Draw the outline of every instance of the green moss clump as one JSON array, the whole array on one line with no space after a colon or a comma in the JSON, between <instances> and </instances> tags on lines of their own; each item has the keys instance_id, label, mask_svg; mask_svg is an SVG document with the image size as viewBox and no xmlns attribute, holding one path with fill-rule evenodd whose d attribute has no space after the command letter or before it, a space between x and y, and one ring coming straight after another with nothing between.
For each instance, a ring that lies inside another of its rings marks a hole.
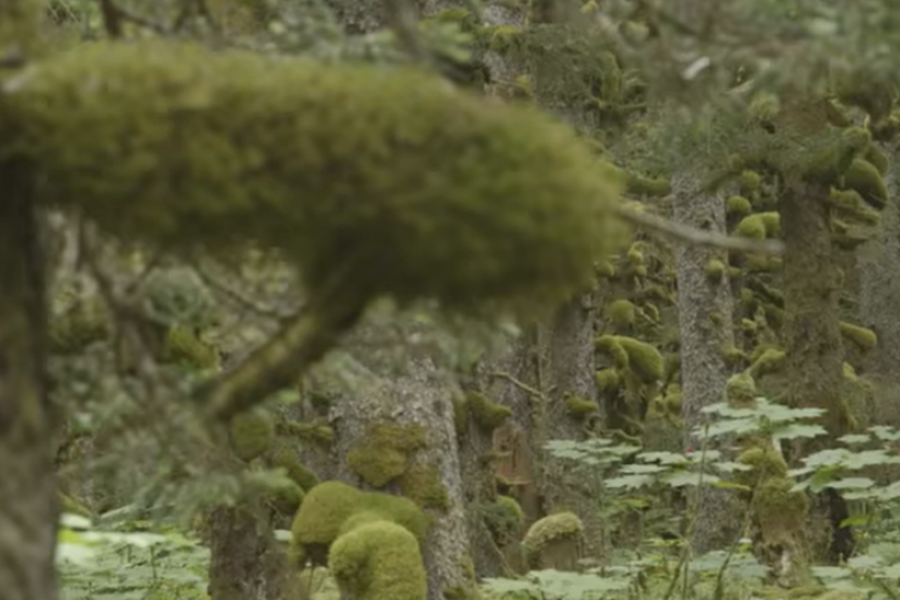
<instances>
[{"instance_id":1,"label":"green moss clump","mask_svg":"<svg viewBox=\"0 0 900 600\"><path fill-rule=\"evenodd\" d=\"M613 262L609 259L605 259L598 262L596 269L598 276L608 278L613 278L616 274L616 268Z\"/></svg>"},{"instance_id":2,"label":"green moss clump","mask_svg":"<svg viewBox=\"0 0 900 600\"><path fill-rule=\"evenodd\" d=\"M855 383L859 381L858 376L853 366L848 363L844 362L843 365L843 373L844 377L847 381Z\"/></svg>"},{"instance_id":3,"label":"green moss clump","mask_svg":"<svg viewBox=\"0 0 900 600\"><path fill-rule=\"evenodd\" d=\"M473 391L467 392L467 403L475 421L482 429L489 431L495 429L504 423L512 414L512 409L491 400L485 395L479 392Z\"/></svg>"},{"instance_id":4,"label":"green moss clump","mask_svg":"<svg viewBox=\"0 0 900 600\"><path fill-rule=\"evenodd\" d=\"M273 418L266 410L256 409L235 416L231 421L229 427L229 438L231 446L238 458L245 461L250 461L262 455L270 449L275 441L275 427Z\"/></svg>"},{"instance_id":5,"label":"green moss clump","mask_svg":"<svg viewBox=\"0 0 900 600\"><path fill-rule=\"evenodd\" d=\"M643 383L652 383L663 378L665 362L660 352L651 345L633 338L625 336L613 336L605 335L598 337L595 341L596 347L603 350L611 355L619 368L629 368Z\"/></svg>"},{"instance_id":6,"label":"green moss clump","mask_svg":"<svg viewBox=\"0 0 900 600\"><path fill-rule=\"evenodd\" d=\"M840 331L845 338L851 341L863 350L868 351L874 349L877 344L877 335L870 329L850 324L845 322L840 322Z\"/></svg>"},{"instance_id":7,"label":"green moss clump","mask_svg":"<svg viewBox=\"0 0 900 600\"><path fill-rule=\"evenodd\" d=\"M502 53L514 48L516 44L520 41L522 32L521 28L514 25L499 25L484 29L485 33L489 34L488 47L495 52Z\"/></svg>"},{"instance_id":8,"label":"green moss clump","mask_svg":"<svg viewBox=\"0 0 900 600\"><path fill-rule=\"evenodd\" d=\"M760 356L753 361L749 371L750 374L755 380L767 374L773 373L783 369L786 365L787 354L782 350L774 348L768 348Z\"/></svg>"},{"instance_id":9,"label":"green moss clump","mask_svg":"<svg viewBox=\"0 0 900 600\"><path fill-rule=\"evenodd\" d=\"M335 481L327 481L315 486L306 496L292 524L293 543L300 546L329 546L342 533L350 519L365 513L370 521L389 521L405 528L419 541L423 541L427 532L428 519L421 509L409 499L376 492L364 492L343 483Z\"/></svg>"},{"instance_id":10,"label":"green moss clump","mask_svg":"<svg viewBox=\"0 0 900 600\"><path fill-rule=\"evenodd\" d=\"M854 190L869 204L879 209L884 208L888 199L888 194L885 182L879 170L871 163L861 158L855 158L843 176L843 188Z\"/></svg>"},{"instance_id":11,"label":"green moss clump","mask_svg":"<svg viewBox=\"0 0 900 600\"><path fill-rule=\"evenodd\" d=\"M542 518L531 525L523 540L523 546L527 555L531 558L537 556L551 542L564 538L571 538L581 535L584 529L581 519L572 512L560 512Z\"/></svg>"},{"instance_id":12,"label":"green moss clump","mask_svg":"<svg viewBox=\"0 0 900 600\"><path fill-rule=\"evenodd\" d=\"M525 516L521 507L515 499L509 496L499 495L495 501L486 505L484 511L484 521L496 542L503 545L518 536L524 522Z\"/></svg>"},{"instance_id":13,"label":"green moss clump","mask_svg":"<svg viewBox=\"0 0 900 600\"><path fill-rule=\"evenodd\" d=\"M416 538L402 527L387 520L361 524L338 538L331 547L329 554L329 569L342 591L356 600L427 600L427 577Z\"/></svg>"},{"instance_id":14,"label":"green moss clump","mask_svg":"<svg viewBox=\"0 0 900 600\"><path fill-rule=\"evenodd\" d=\"M287 444L279 443L271 450L269 457L269 461L273 467L279 467L285 469L289 478L301 488L304 492L308 491L319 483L319 478L314 472L300 462L296 455Z\"/></svg>"},{"instance_id":15,"label":"green moss clump","mask_svg":"<svg viewBox=\"0 0 900 600\"><path fill-rule=\"evenodd\" d=\"M178 254L198 249L228 254L244 244L263 240L302 266L303 283L313 297L330 289L336 272L347 273L343 296L364 307L371 299L389 295L402 302L433 296L451 310L470 311L487 304L524 310L554 304L592 283L594 259L612 252L626 231L610 211L618 201L620 181L608 165L600 164L572 129L533 107L493 103L447 86L444 80L422 70L274 59L257 53L217 50L168 41L86 43L38 65L27 85L6 97L0 109L0 137L5 141L0 160L32 165L36 207L76 208L106 232L137 242L147 241ZM101 72L102 85L84 86ZM354 260L348 265L348 239Z\"/></svg>"},{"instance_id":16,"label":"green moss clump","mask_svg":"<svg viewBox=\"0 0 900 600\"><path fill-rule=\"evenodd\" d=\"M830 198L834 204L846 214L867 223L876 224L880 222L880 213L867 205L858 192L854 190L842 190L832 189L830 193ZM848 228L840 222L835 219L835 229L840 233L846 233Z\"/></svg>"},{"instance_id":17,"label":"green moss clump","mask_svg":"<svg viewBox=\"0 0 900 600\"><path fill-rule=\"evenodd\" d=\"M750 319L743 318L740 323L740 327L742 331L746 334L751 335L755 335L758 330L758 324L754 321Z\"/></svg>"},{"instance_id":18,"label":"green moss clump","mask_svg":"<svg viewBox=\"0 0 900 600\"><path fill-rule=\"evenodd\" d=\"M762 239L775 236L780 232L780 215L776 212L765 212L751 215L741 220L736 229L737 233L741 236L756 239Z\"/></svg>"},{"instance_id":19,"label":"green moss clump","mask_svg":"<svg viewBox=\"0 0 900 600\"><path fill-rule=\"evenodd\" d=\"M616 325L625 326L634 326L636 319L636 312L635 305L627 299L620 299L611 302L606 306L604 311L606 318Z\"/></svg>"},{"instance_id":20,"label":"green moss clump","mask_svg":"<svg viewBox=\"0 0 900 600\"><path fill-rule=\"evenodd\" d=\"M753 470L737 472L737 478L741 483L753 487L759 482L774 477L787 477L788 467L783 457L772 447L764 447L754 446L741 453L737 458L737 462L750 466Z\"/></svg>"},{"instance_id":21,"label":"green moss clump","mask_svg":"<svg viewBox=\"0 0 900 600\"><path fill-rule=\"evenodd\" d=\"M743 216L749 215L752 211L752 206L750 200L742 196L734 195L726 199L726 211L728 215Z\"/></svg>"},{"instance_id":22,"label":"green moss clump","mask_svg":"<svg viewBox=\"0 0 900 600\"><path fill-rule=\"evenodd\" d=\"M639 196L661 197L671 193L671 185L668 179L661 177L653 178L647 177L628 171L625 180L625 187L626 193Z\"/></svg>"},{"instance_id":23,"label":"green moss clump","mask_svg":"<svg viewBox=\"0 0 900 600\"><path fill-rule=\"evenodd\" d=\"M616 389L621 383L621 376L615 368L606 368L596 372L595 379L597 385L598 391L602 393L607 391Z\"/></svg>"},{"instance_id":24,"label":"green moss clump","mask_svg":"<svg viewBox=\"0 0 900 600\"><path fill-rule=\"evenodd\" d=\"M436 466L432 465L413 465L402 474L399 479L400 491L408 498L424 509L446 510L450 508L450 502L447 489Z\"/></svg>"},{"instance_id":25,"label":"green moss clump","mask_svg":"<svg viewBox=\"0 0 900 600\"><path fill-rule=\"evenodd\" d=\"M889 159L882 149L872 143L867 149L863 157L864 159L875 167L883 177L886 173L889 164Z\"/></svg>"},{"instance_id":26,"label":"green moss clump","mask_svg":"<svg viewBox=\"0 0 900 600\"><path fill-rule=\"evenodd\" d=\"M185 366L203 370L210 369L216 369L220 366L218 353L214 347L205 343L186 327L173 326L168 331L164 351L164 359Z\"/></svg>"},{"instance_id":27,"label":"green moss clump","mask_svg":"<svg viewBox=\"0 0 900 600\"><path fill-rule=\"evenodd\" d=\"M707 265L707 276L711 281L716 283L721 282L725 275L726 271L726 265L721 259L711 259Z\"/></svg>"},{"instance_id":28,"label":"green moss clump","mask_svg":"<svg viewBox=\"0 0 900 600\"><path fill-rule=\"evenodd\" d=\"M760 190L762 181L761 176L757 172L750 170L743 170L738 179L738 184L741 190L748 193L756 192Z\"/></svg>"},{"instance_id":29,"label":"green moss clump","mask_svg":"<svg viewBox=\"0 0 900 600\"><path fill-rule=\"evenodd\" d=\"M752 401L759 395L756 387L755 380L749 372L746 371L730 377L726 385L726 395L729 401L737 403L742 403Z\"/></svg>"},{"instance_id":30,"label":"green moss clump","mask_svg":"<svg viewBox=\"0 0 900 600\"><path fill-rule=\"evenodd\" d=\"M579 396L571 395L566 400L567 411L569 416L578 419L583 419L590 415L599 413L600 408L598 403Z\"/></svg>"},{"instance_id":31,"label":"green moss clump","mask_svg":"<svg viewBox=\"0 0 900 600\"><path fill-rule=\"evenodd\" d=\"M808 497L803 491L793 492L794 481L787 477L771 477L756 488L756 507L755 511L764 541L769 544L776 544L795 535L803 529L810 502Z\"/></svg>"},{"instance_id":32,"label":"green moss clump","mask_svg":"<svg viewBox=\"0 0 900 600\"><path fill-rule=\"evenodd\" d=\"M58 494L60 502L61 511L64 513L72 514L90 518L92 516L90 510L87 505L73 496L60 491Z\"/></svg>"},{"instance_id":33,"label":"green moss clump","mask_svg":"<svg viewBox=\"0 0 900 600\"><path fill-rule=\"evenodd\" d=\"M329 449L334 441L334 430L328 425L324 425L320 422L288 421L289 422L279 424L280 431L284 432L297 438L302 442L315 445L321 448Z\"/></svg>"},{"instance_id":34,"label":"green moss clump","mask_svg":"<svg viewBox=\"0 0 900 600\"><path fill-rule=\"evenodd\" d=\"M425 431L422 427L414 425L404 426L393 423L385 422L370 425L360 443L347 453L347 461L348 467L370 485L380 489L403 474L409 466L410 454L426 445Z\"/></svg>"}]
</instances>

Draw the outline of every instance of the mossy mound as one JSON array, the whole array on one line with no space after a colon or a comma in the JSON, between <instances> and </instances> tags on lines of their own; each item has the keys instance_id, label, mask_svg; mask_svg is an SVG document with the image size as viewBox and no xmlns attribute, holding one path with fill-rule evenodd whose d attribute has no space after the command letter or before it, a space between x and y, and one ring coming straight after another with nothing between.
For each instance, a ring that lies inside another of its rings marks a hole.
<instances>
[{"instance_id":1,"label":"mossy mound","mask_svg":"<svg viewBox=\"0 0 900 600\"><path fill-rule=\"evenodd\" d=\"M772 447L753 446L741 453L738 457L737 462L750 466L753 470L745 471L738 471L736 480L751 487L762 481L775 477L787 477L788 468L784 458Z\"/></svg>"},{"instance_id":2,"label":"mossy mound","mask_svg":"<svg viewBox=\"0 0 900 600\"><path fill-rule=\"evenodd\" d=\"M605 317L613 323L620 326L634 326L636 319L636 309L634 304L628 300L624 299L620 299L611 302L606 306L604 311Z\"/></svg>"},{"instance_id":3,"label":"mossy mound","mask_svg":"<svg viewBox=\"0 0 900 600\"><path fill-rule=\"evenodd\" d=\"M764 212L751 215L741 220L735 231L741 236L756 239L763 239L776 236L780 231L780 215L776 212Z\"/></svg>"},{"instance_id":4,"label":"mossy mound","mask_svg":"<svg viewBox=\"0 0 900 600\"><path fill-rule=\"evenodd\" d=\"M613 359L619 368L629 368L643 383L652 383L663 378L665 369L665 362L661 353L654 346L631 337L603 335L596 338L595 343L596 347L608 353Z\"/></svg>"},{"instance_id":5,"label":"mossy mound","mask_svg":"<svg viewBox=\"0 0 900 600\"><path fill-rule=\"evenodd\" d=\"M758 393L755 381L753 377L748 371L731 376L726 384L726 396L730 402L741 403L751 402L755 400L759 394Z\"/></svg>"},{"instance_id":6,"label":"mossy mound","mask_svg":"<svg viewBox=\"0 0 900 600\"><path fill-rule=\"evenodd\" d=\"M467 406L477 424L483 429L489 431L495 429L504 423L512 414L512 410L508 407L490 400L487 396L480 392L471 391L467 393Z\"/></svg>"},{"instance_id":7,"label":"mossy mound","mask_svg":"<svg viewBox=\"0 0 900 600\"><path fill-rule=\"evenodd\" d=\"M531 557L537 556L549 543L562 538L571 538L581 535L584 530L583 524L580 518L572 512L561 512L556 514L549 515L540 519L531 525L523 540L523 545L527 555Z\"/></svg>"},{"instance_id":8,"label":"mossy mound","mask_svg":"<svg viewBox=\"0 0 900 600\"><path fill-rule=\"evenodd\" d=\"M262 409L256 409L235 416L231 421L229 427L229 441L234 452L241 460L250 461L260 456L270 449L275 441L275 429L274 420L268 412Z\"/></svg>"},{"instance_id":9,"label":"mossy mound","mask_svg":"<svg viewBox=\"0 0 900 600\"><path fill-rule=\"evenodd\" d=\"M290 435L295 437L304 443L327 449L331 447L334 439L334 432L333 428L320 422L313 421L307 422L301 422L292 421L281 424L281 430Z\"/></svg>"},{"instance_id":10,"label":"mossy mound","mask_svg":"<svg viewBox=\"0 0 900 600\"><path fill-rule=\"evenodd\" d=\"M424 540L428 525L427 518L420 508L409 499L376 492L365 492L338 481L328 481L315 486L306 496L293 522L292 531L294 544L301 546L329 546L340 534L351 518L359 519L358 515L366 514L368 520L388 521L401 526L407 530L418 540Z\"/></svg>"},{"instance_id":11,"label":"mossy mound","mask_svg":"<svg viewBox=\"0 0 900 600\"><path fill-rule=\"evenodd\" d=\"M151 241L173 251L203 249L230 253L243 243L258 242L276 246L299 264L305 284L312 294L332 289L335 273L344 273L342 294L362 306L375 297L389 295L401 301L437 296L448 309L468 310L491 302L521 309L553 304L592 283L594 260L611 252L624 231L609 210L618 199L618 177L597 160L571 129L534 108L493 103L454 89L439 78L418 70L284 60L236 51L211 52L197 45L150 41L133 43L107 42L81 45L46 62L34 64L14 94L7 94L0 110L1 161L29 166L37 205L76 208L107 231L133 241Z\"/></svg>"},{"instance_id":12,"label":"mossy mound","mask_svg":"<svg viewBox=\"0 0 900 600\"><path fill-rule=\"evenodd\" d=\"M727 271L725 263L721 260L717 259L711 259L707 264L707 277L713 282L720 282L724 277Z\"/></svg>"},{"instance_id":13,"label":"mossy mound","mask_svg":"<svg viewBox=\"0 0 900 600\"><path fill-rule=\"evenodd\" d=\"M768 348L753 360L749 373L755 380L767 374L777 372L786 367L787 360L787 355L785 351L775 348Z\"/></svg>"},{"instance_id":14,"label":"mossy mound","mask_svg":"<svg viewBox=\"0 0 900 600\"><path fill-rule=\"evenodd\" d=\"M747 198L737 195L733 195L726 199L726 211L728 215L743 216L749 215L752 211L752 204Z\"/></svg>"},{"instance_id":15,"label":"mossy mound","mask_svg":"<svg viewBox=\"0 0 900 600\"><path fill-rule=\"evenodd\" d=\"M484 520L494 539L501 544L506 543L517 536L524 522L524 513L518 502L509 496L499 495L496 501L485 505Z\"/></svg>"},{"instance_id":16,"label":"mossy mound","mask_svg":"<svg viewBox=\"0 0 900 600\"><path fill-rule=\"evenodd\" d=\"M621 383L621 376L615 368L607 368L598 371L595 375L595 381L599 392L601 393L618 388Z\"/></svg>"},{"instance_id":17,"label":"mossy mound","mask_svg":"<svg viewBox=\"0 0 900 600\"><path fill-rule=\"evenodd\" d=\"M409 466L411 454L425 445L425 431L422 427L413 425L405 426L387 422L369 425L363 439L347 454L347 463L350 469L370 485L380 489L403 474Z\"/></svg>"},{"instance_id":18,"label":"mossy mound","mask_svg":"<svg viewBox=\"0 0 900 600\"><path fill-rule=\"evenodd\" d=\"M430 509L445 510L450 508L449 496L438 468L433 465L413 465L402 474L399 479L400 491L408 498L424 509Z\"/></svg>"},{"instance_id":19,"label":"mossy mound","mask_svg":"<svg viewBox=\"0 0 900 600\"><path fill-rule=\"evenodd\" d=\"M354 600L426 600L428 591L427 578L417 540L407 529L388 521L375 521L358 525L338 538L331 547L329 554L329 569L342 591Z\"/></svg>"}]
</instances>

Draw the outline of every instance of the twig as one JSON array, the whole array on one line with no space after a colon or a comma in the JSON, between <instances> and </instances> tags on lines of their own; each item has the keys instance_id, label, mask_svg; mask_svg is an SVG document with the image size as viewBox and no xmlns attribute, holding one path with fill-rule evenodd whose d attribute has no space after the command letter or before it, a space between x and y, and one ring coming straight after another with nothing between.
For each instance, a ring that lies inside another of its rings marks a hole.
<instances>
[{"instance_id":1,"label":"twig","mask_svg":"<svg viewBox=\"0 0 900 600\"><path fill-rule=\"evenodd\" d=\"M490 377L501 378L506 380L523 390L533 395L540 397L544 397L544 394L539 390L526 384L507 372L495 371L489 374Z\"/></svg>"},{"instance_id":2,"label":"twig","mask_svg":"<svg viewBox=\"0 0 900 600\"><path fill-rule=\"evenodd\" d=\"M784 254L784 245L782 241L774 239L761 240L730 236L713 232L700 230L651 214L639 212L623 206L615 208L615 215L628 223L650 230L686 244L713 247L744 252L751 252L779 256Z\"/></svg>"},{"instance_id":3,"label":"twig","mask_svg":"<svg viewBox=\"0 0 900 600\"><path fill-rule=\"evenodd\" d=\"M268 319L283 323L288 321L294 317L297 313L302 311L302 307L294 311L287 312L281 311L275 308L264 306L258 302L248 297L241 292L218 280L211 274L204 267L193 261L192 266L194 270L204 283L214 290L227 297L228 299L251 312Z\"/></svg>"}]
</instances>

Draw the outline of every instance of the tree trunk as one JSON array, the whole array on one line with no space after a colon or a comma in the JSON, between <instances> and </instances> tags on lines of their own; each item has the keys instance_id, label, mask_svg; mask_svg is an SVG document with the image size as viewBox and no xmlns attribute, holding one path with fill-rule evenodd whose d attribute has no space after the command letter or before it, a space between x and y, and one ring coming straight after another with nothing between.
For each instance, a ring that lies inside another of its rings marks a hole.
<instances>
[{"instance_id":1,"label":"tree trunk","mask_svg":"<svg viewBox=\"0 0 900 600\"><path fill-rule=\"evenodd\" d=\"M708 276L708 265L713 259L728 265L726 252L705 247L679 245L676 250L681 380L683 395L682 412L686 447L698 447L701 443L692 432L703 423L702 408L725 400L725 388L729 375L722 353L723 346L733 344L733 302L727 274L717 281ZM733 492L706 486L700 491L697 500L698 514L703 516L697 520L692 540L693 550L699 554L730 547L740 538L740 506ZM703 230L726 233L724 200L713 194L702 194L696 177L691 172L682 172L673 181L673 205L675 221Z\"/></svg>"},{"instance_id":2,"label":"tree trunk","mask_svg":"<svg viewBox=\"0 0 900 600\"><path fill-rule=\"evenodd\" d=\"M11 600L53 600L58 596L54 564L58 513L53 442L56 416L45 389L45 330L46 324L43 264L39 249L36 215L30 201L28 171L24 165L6 164L0 166L0 189L4 190L0 204L0 463L3 469L0 486L0 589L4 598Z\"/></svg>"},{"instance_id":3,"label":"tree trunk","mask_svg":"<svg viewBox=\"0 0 900 600\"><path fill-rule=\"evenodd\" d=\"M821 421L830 435L798 445L798 450L805 454L821 449L822 445L847 432L847 416L842 407L843 362L842 341L839 325L838 300L840 288L840 275L834 261L831 238L831 211L827 202L830 188L826 185L801 181L789 181L781 203L781 223L785 245L784 276L784 291L786 312L785 337L787 345L789 381L789 396L794 407L820 408L826 411ZM819 499L821 505L812 515L826 515L827 525L811 527L812 542L811 550L835 561L841 555L848 557L853 543L850 529L839 529L839 522L846 511L846 504L836 493Z\"/></svg>"},{"instance_id":4,"label":"tree trunk","mask_svg":"<svg viewBox=\"0 0 900 600\"><path fill-rule=\"evenodd\" d=\"M351 363L353 383L346 392L333 402L330 416L335 429L335 447L340 467L338 478L360 488L407 496L421 506L432 518L427 537L421 549L428 580L428 600L443 600L445 591L471 588L471 559L454 416L454 397L461 392L451 373L440 366L442 360L428 348L414 349L408 340L432 335L424 326L408 324L408 315L399 315L393 324L362 325L344 347L353 348L352 357L338 368L345 372ZM379 444L396 440L379 440L373 427L390 423L395 429L397 438L408 436L422 441L409 444L403 471L383 485L372 481L353 458L355 452L364 451L373 458L381 458L387 453Z\"/></svg>"},{"instance_id":5,"label":"tree trunk","mask_svg":"<svg viewBox=\"0 0 900 600\"><path fill-rule=\"evenodd\" d=\"M212 600L286 600L287 596L287 557L274 538L270 521L264 515L263 508L256 506L237 506L233 507L220 507L213 510L208 519L211 555L209 592Z\"/></svg>"},{"instance_id":6,"label":"tree trunk","mask_svg":"<svg viewBox=\"0 0 900 600\"><path fill-rule=\"evenodd\" d=\"M900 363L900 319L895 318L900 312L900 207L893 201L887 203L881 212L881 228L877 239L867 242L857 253L857 266L860 278L860 303L858 317L861 325L871 328L878 335L878 348L876 352L869 353L864 364L865 375L875 386L876 390L874 395L877 405L874 412L880 423L900 428L900 371L897 367ZM900 171L892 160L885 177L890 198L897 198ZM893 159L896 153L890 153Z\"/></svg>"}]
</instances>

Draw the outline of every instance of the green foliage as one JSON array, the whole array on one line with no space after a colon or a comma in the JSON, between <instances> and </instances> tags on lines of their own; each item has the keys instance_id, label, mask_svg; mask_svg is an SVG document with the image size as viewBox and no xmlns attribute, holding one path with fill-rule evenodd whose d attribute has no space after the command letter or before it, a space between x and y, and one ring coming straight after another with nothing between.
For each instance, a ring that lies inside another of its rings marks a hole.
<instances>
[{"instance_id":1,"label":"green foliage","mask_svg":"<svg viewBox=\"0 0 900 600\"><path fill-rule=\"evenodd\" d=\"M616 198L615 176L595 159L567 128L529 108L492 105L448 88L442 81L416 71L314 63L300 60L278 61L239 52L210 53L196 46L168 43L96 44L80 47L35 66L2 105L3 161L22 161L41 184L34 192L39 205L79 209L107 230L130 240L150 240L172 250L198 248L225 252L251 240L277 246L300 265L308 290L321 293L344 269L345 298L364 306L370 298L388 294L405 301L422 296L440 297L446 308L468 309L477 301L519 305L558 301L591 282L594 259L604 255L620 236L608 210ZM82 85L101 72L103 85ZM95 175L94 165L106 165L102 177Z\"/></svg>"},{"instance_id":2,"label":"green foliage","mask_svg":"<svg viewBox=\"0 0 900 600\"><path fill-rule=\"evenodd\" d=\"M128 532L134 524L126 522L115 528L95 529L88 520L64 514L58 537L56 557L63 600L99 600L105 598L120 600L166 600L173 598L188 600L204 600L208 599L206 575L210 552L198 542L174 531L150 532L146 531Z\"/></svg>"}]
</instances>

